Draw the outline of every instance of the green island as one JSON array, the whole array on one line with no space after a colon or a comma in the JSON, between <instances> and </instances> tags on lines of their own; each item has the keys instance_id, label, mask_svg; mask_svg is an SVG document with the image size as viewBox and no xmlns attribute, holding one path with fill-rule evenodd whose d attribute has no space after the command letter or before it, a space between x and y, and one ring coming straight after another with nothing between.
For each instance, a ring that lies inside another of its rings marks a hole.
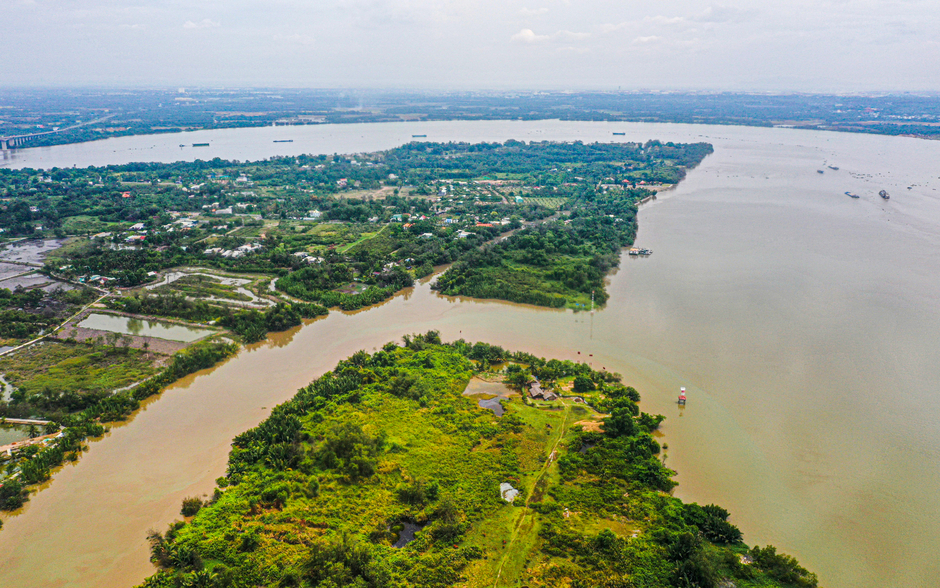
<instances>
[{"instance_id":1,"label":"green island","mask_svg":"<svg viewBox=\"0 0 940 588\"><path fill-rule=\"evenodd\" d=\"M153 560L161 569L143 583L143 588L218 587L568 586L653 587L816 587L816 576L771 546L748 548L723 507L685 503L671 496L674 472L666 467L665 449L654 437L664 417L640 412L638 391L621 383L621 376L569 361L548 360L482 343L443 343L433 331L404 338L404 346L391 342L375 353L357 352L272 411L268 419L233 440L227 472L210 498L190 497L182 503L183 520L149 536Z\"/></svg>"},{"instance_id":2,"label":"green island","mask_svg":"<svg viewBox=\"0 0 940 588\"><path fill-rule=\"evenodd\" d=\"M102 435L110 422L126 419L148 398L186 374L209 367L234 354L239 346L328 314L331 309L349 311L374 305L433 275L432 287L442 293L580 310L607 303L604 278L635 239L637 205L674 186L713 150L710 144L531 142L509 140L503 143L412 143L377 153L281 157L251 163L221 160L44 170L0 168L0 237L9 244L0 254L0 369L5 378L0 403L0 427L20 427L23 439L0 447L0 510L16 510L29 498L29 488L50 478L56 466L79 457L87 439Z\"/></svg>"}]
</instances>

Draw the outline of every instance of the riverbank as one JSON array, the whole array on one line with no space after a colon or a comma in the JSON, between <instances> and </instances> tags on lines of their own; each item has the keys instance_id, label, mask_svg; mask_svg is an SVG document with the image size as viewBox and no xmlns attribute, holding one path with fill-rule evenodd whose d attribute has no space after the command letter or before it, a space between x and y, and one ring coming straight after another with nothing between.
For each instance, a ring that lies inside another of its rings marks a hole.
<instances>
[{"instance_id":1,"label":"riverbank","mask_svg":"<svg viewBox=\"0 0 940 588\"><path fill-rule=\"evenodd\" d=\"M717 150L676 189L641 207L640 240L655 256L622 265L610 278L611 304L593 314L438 296L420 284L372 310L334 314L244 348L235 359L172 387L127 425L118 425L75 465L63 469L49 488L34 496L24 515L6 519L0 584L33 585L37 574L66 586L134 585L152 572L144 538L149 527L163 528L178 517L180 500L209 493L225 468L230 439L264 419L269 409L358 349L371 349L412 332L439 329L446 339L484 340L546 356L589 361L619 372L643 394L643 410L668 415L669 466L679 471L677 495L690 502L724 504L732 513L732 522L757 543L774 543L820 574L824 586L870 588L929 585L934 574L940 504L920 483L940 479L940 467L928 456L939 450L936 424L940 417L929 395L940 375L936 364L919 359L937 351L937 256L936 148L910 139L780 129L596 123L484 123L469 125L310 127L298 152L365 152L424 132L441 140L502 141L509 138L608 141L611 130L627 130L626 140L710 141ZM235 133L211 155L245 160L276 155L262 151L271 144ZM880 185L893 194L890 202L846 199L844 190L876 194ZM674 403L679 386L688 388L689 404L681 413ZM100 166L152 151L119 151ZM816 174L825 161L847 172ZM91 157L96 146L87 144L76 157ZM102 504L101 495L121 496L122 500ZM871 178L848 176L847 171L865 172Z\"/></svg>"}]
</instances>

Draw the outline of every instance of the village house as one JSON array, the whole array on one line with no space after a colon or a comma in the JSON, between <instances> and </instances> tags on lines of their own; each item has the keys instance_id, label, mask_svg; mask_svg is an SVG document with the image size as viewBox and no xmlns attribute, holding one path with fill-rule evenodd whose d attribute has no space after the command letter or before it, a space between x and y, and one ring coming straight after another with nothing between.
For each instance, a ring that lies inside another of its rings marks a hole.
<instances>
[{"instance_id":1,"label":"village house","mask_svg":"<svg viewBox=\"0 0 940 588\"><path fill-rule=\"evenodd\" d=\"M557 399L557 395L550 391L542 389L540 383L537 378L533 378L528 384L530 397L534 399L539 398L549 401L553 401Z\"/></svg>"}]
</instances>

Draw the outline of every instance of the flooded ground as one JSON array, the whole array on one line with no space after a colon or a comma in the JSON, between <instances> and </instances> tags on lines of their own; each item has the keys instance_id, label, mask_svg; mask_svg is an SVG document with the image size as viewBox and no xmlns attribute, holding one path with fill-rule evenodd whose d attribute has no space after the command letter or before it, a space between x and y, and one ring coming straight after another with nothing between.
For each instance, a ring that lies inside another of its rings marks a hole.
<instances>
[{"instance_id":1,"label":"flooded ground","mask_svg":"<svg viewBox=\"0 0 940 588\"><path fill-rule=\"evenodd\" d=\"M0 288L6 288L14 291L17 287L29 290L39 288L48 293L58 290L68 291L76 288L76 286L64 281L54 279L38 273L34 272L32 273L16 275L4 279L0 279ZM18 267L25 269L22 265Z\"/></svg>"},{"instance_id":2,"label":"flooded ground","mask_svg":"<svg viewBox=\"0 0 940 588\"><path fill-rule=\"evenodd\" d=\"M0 249L0 261L9 261L40 266L44 263L46 255L62 246L66 241L66 239L33 239L15 242Z\"/></svg>"},{"instance_id":3,"label":"flooded ground","mask_svg":"<svg viewBox=\"0 0 940 588\"><path fill-rule=\"evenodd\" d=\"M940 195L936 190L940 143L904 138L754 128L617 124L629 140L711 141L717 150L676 189L641 207L638 245L655 251L646 259L623 258L620 270L610 278L608 306L593 314L438 296L423 283L376 307L352 313L337 312L247 348L225 364L184 379L93 446L76 464L65 466L19 515L6 516L0 536L0 585L46 588L132 586L151 573L145 533L177 519L182 498L210 492L225 466L231 438L263 420L272 407L358 349L373 350L405 334L437 329L445 340L483 341L618 372L643 395L643 410L666 415L662 441L669 442L668 464L679 471L677 495L686 500L725 505L751 545L773 543L814 571L828 588L930 587L940 572L936 554L940 547L940 411L935 389L940 377L940 279ZM429 139L454 140L551 139L610 140L611 124L595 123L489 122L384 126L383 135L359 139L369 125L321 128L323 152L358 152L389 145L394 134L428 133ZM680 411L675 402L680 385L688 390L688 405ZM882 187L892 194L890 202L876 196ZM830 163L841 170L816 173Z\"/></svg>"},{"instance_id":4,"label":"flooded ground","mask_svg":"<svg viewBox=\"0 0 940 588\"><path fill-rule=\"evenodd\" d=\"M12 289L10 286L3 285L3 281L8 280L16 276L34 271L33 268L27 267L20 265L0 262L0 287L5 287Z\"/></svg>"},{"instance_id":5,"label":"flooded ground","mask_svg":"<svg viewBox=\"0 0 940 588\"><path fill-rule=\"evenodd\" d=\"M144 290L153 290L170 285L182 278L193 276L201 276L222 285L233 287L232 291L248 300L234 300L230 298L221 298L213 296L207 296L199 298L204 301L253 308L263 308L274 306L275 302L258 296L243 286L253 283L253 279L221 275L202 271L181 270L179 271L169 271L157 282L144 286ZM271 286L274 285L275 280L271 280ZM274 287L269 287L270 291L274 291Z\"/></svg>"},{"instance_id":6,"label":"flooded ground","mask_svg":"<svg viewBox=\"0 0 940 588\"><path fill-rule=\"evenodd\" d=\"M91 313L76 326L83 328L146 337L152 337L174 341L187 342L195 341L213 333L213 331L195 328L173 323L151 320L146 320L111 314L99 313Z\"/></svg>"}]
</instances>

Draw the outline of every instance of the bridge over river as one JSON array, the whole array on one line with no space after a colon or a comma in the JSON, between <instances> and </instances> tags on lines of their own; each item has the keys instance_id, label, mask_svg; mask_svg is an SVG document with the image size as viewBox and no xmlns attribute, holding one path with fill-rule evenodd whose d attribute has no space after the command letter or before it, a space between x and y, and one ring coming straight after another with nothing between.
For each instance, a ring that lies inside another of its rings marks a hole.
<instances>
[{"instance_id":1,"label":"bridge over river","mask_svg":"<svg viewBox=\"0 0 940 588\"><path fill-rule=\"evenodd\" d=\"M0 136L0 149L5 150L20 147L29 141L42 136L61 133L80 127L101 122L116 116L116 114L112 114L100 118L62 128L55 128L52 130L26 134L18 135Z\"/></svg>"}]
</instances>

